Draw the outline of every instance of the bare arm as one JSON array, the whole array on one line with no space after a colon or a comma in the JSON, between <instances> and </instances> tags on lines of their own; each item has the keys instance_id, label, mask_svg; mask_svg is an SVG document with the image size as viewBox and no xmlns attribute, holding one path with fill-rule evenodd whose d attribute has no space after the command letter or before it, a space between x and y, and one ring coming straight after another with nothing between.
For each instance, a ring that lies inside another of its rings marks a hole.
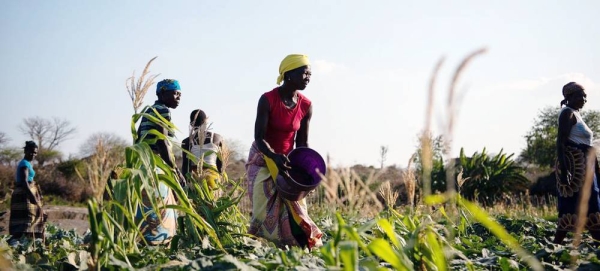
<instances>
[{"instance_id":1,"label":"bare arm","mask_svg":"<svg viewBox=\"0 0 600 271\"><path fill-rule=\"evenodd\" d=\"M310 105L306 114L302 120L301 119L301 124L299 129L297 133L295 143L296 143L296 147L308 147L308 141L309 127L310 121L312 117L312 105Z\"/></svg>"},{"instance_id":2,"label":"bare arm","mask_svg":"<svg viewBox=\"0 0 600 271\"><path fill-rule=\"evenodd\" d=\"M175 169L178 167L175 164L175 162L171 152L171 149L168 147L167 142L168 139L158 139L156 143L157 148L160 156L165 162L166 164ZM167 129L163 127L161 127L162 132L165 136L169 135L167 133Z\"/></svg>"},{"instance_id":3,"label":"bare arm","mask_svg":"<svg viewBox=\"0 0 600 271\"><path fill-rule=\"evenodd\" d=\"M222 150L224 146L223 141L224 141L221 135L214 133L213 136L213 143L214 143L218 146L220 150ZM219 155L218 154L216 164L218 172L221 173L222 173L223 162L221 160Z\"/></svg>"},{"instance_id":4,"label":"bare arm","mask_svg":"<svg viewBox=\"0 0 600 271\"><path fill-rule=\"evenodd\" d=\"M190 161L188 159L187 155L185 151L183 151L182 154L182 164L181 171L182 169L182 174L186 175L189 171L189 165ZM184 150L189 151L189 137L182 141L182 149Z\"/></svg>"},{"instance_id":5,"label":"bare arm","mask_svg":"<svg viewBox=\"0 0 600 271\"><path fill-rule=\"evenodd\" d=\"M559 117L559 121L557 141L557 153L562 172L565 174L566 172L566 162L564 152L569 135L572 128L576 123L577 121L574 115L572 110L563 110Z\"/></svg>"},{"instance_id":6,"label":"bare arm","mask_svg":"<svg viewBox=\"0 0 600 271\"><path fill-rule=\"evenodd\" d=\"M168 145L167 140L169 139L158 139L156 143L157 148L160 156L167 165L174 169L181 185L184 186L186 185L186 180L184 176L176 165L175 163L174 156L171 149ZM168 136L168 132L165 127L161 127L162 129L162 133L166 136Z\"/></svg>"},{"instance_id":7,"label":"bare arm","mask_svg":"<svg viewBox=\"0 0 600 271\"><path fill-rule=\"evenodd\" d=\"M263 95L259 100L255 124L255 128L254 139L259 151L268 157L273 158L276 154L273 150L265 140L265 135L267 130L269 118L270 106L267 98Z\"/></svg>"}]
</instances>

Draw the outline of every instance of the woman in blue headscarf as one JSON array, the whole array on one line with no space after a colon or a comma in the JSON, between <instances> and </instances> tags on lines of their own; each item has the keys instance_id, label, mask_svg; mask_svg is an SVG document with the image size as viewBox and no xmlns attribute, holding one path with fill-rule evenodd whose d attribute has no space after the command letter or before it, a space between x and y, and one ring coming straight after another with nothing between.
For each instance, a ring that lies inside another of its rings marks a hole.
<instances>
[{"instance_id":1,"label":"woman in blue headscarf","mask_svg":"<svg viewBox=\"0 0 600 271\"><path fill-rule=\"evenodd\" d=\"M173 191L164 183L160 181L157 191L153 191L155 196L159 199L160 217L155 213L149 200L149 195L145 195L144 206L137 217L147 216L142 225L142 231L144 238L148 243L153 245L162 244L168 244L176 232L176 223L177 215L176 210L162 207L169 205L176 205L176 200ZM163 134L167 137L174 137L174 135L160 124L153 121L149 118L143 117L138 130L138 140L143 140L147 142L152 150L161 157L164 162L173 169L177 174L181 183L185 184L185 179L177 167L175 161L171 145L168 139L161 139L150 133L153 130ZM179 104L181 95L181 89L177 80L170 79L166 79L158 82L156 94L159 99L150 107L144 112L156 118L158 114L167 121L171 121L171 117L170 108L177 108ZM163 170L155 169L158 174L164 174Z\"/></svg>"}]
</instances>

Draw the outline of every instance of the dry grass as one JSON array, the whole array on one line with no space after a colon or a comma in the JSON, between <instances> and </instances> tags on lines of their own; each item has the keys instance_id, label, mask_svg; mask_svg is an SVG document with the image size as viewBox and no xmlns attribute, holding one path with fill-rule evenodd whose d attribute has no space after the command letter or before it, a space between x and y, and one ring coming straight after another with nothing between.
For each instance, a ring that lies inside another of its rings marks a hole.
<instances>
[{"instance_id":1,"label":"dry grass","mask_svg":"<svg viewBox=\"0 0 600 271\"><path fill-rule=\"evenodd\" d=\"M433 147L430 140L425 136L431 134L431 122L432 122L435 97L434 92L438 73L444 61L443 56L436 65L432 73L429 84L427 100L424 130L420 139L421 159L423 170L423 183L422 181L423 189L423 197L431 194L431 174L433 163Z\"/></svg>"},{"instance_id":2,"label":"dry grass","mask_svg":"<svg viewBox=\"0 0 600 271\"><path fill-rule=\"evenodd\" d=\"M423 173L423 198L431 194L431 174L433 162L433 147L427 135L431 134L431 125L432 121L435 96L435 86L438 75L445 58L443 56L435 66L430 79L426 108L425 126L421 138L421 145ZM471 53L466 57L463 60L455 70L449 87L447 100L446 117L443 133L444 141L446 145L444 148L444 157L450 157L451 153L451 143L453 139L453 134L455 119L457 115L457 98L456 87L461 76L468 64L476 57L486 52L486 48L482 48ZM448 159L447 169L446 173L447 187L447 193L451 194L455 193L454 180L454 159Z\"/></svg>"},{"instance_id":3,"label":"dry grass","mask_svg":"<svg viewBox=\"0 0 600 271\"><path fill-rule=\"evenodd\" d=\"M226 170L231 162L232 152L231 150L227 144L223 143L220 149L220 154L222 165L222 172L226 172Z\"/></svg>"},{"instance_id":4,"label":"dry grass","mask_svg":"<svg viewBox=\"0 0 600 271\"><path fill-rule=\"evenodd\" d=\"M415 152L410 158L406 169L402 174L402 178L405 185L405 187L407 194L408 203L411 208L414 207L415 203L415 198L417 182L414 170L411 169L412 162L417 154Z\"/></svg>"},{"instance_id":5,"label":"dry grass","mask_svg":"<svg viewBox=\"0 0 600 271\"><path fill-rule=\"evenodd\" d=\"M143 100L148 90L154 83L154 81L158 75L149 75L149 68L151 64L157 57L154 57L147 63L140 77L136 80L134 71L132 76L126 79L125 85L130 96L135 113L137 114L139 110L143 103Z\"/></svg>"},{"instance_id":6,"label":"dry grass","mask_svg":"<svg viewBox=\"0 0 600 271\"><path fill-rule=\"evenodd\" d=\"M92 191L94 197L98 202L102 202L105 189L109 178L113 170L117 165L121 159L121 152L114 151L115 149L107 147L105 143L102 139L99 139L95 147L95 153L90 157L88 162L85 164L87 172L87 178L84 178L80 172L76 169L75 170L80 179L85 183L87 183Z\"/></svg>"},{"instance_id":7,"label":"dry grass","mask_svg":"<svg viewBox=\"0 0 600 271\"><path fill-rule=\"evenodd\" d=\"M399 192L395 191L392 191L392 189L391 185L389 181L385 181L381 186L379 190L380 197L381 196L384 200L385 204L387 208L394 208L396 202L399 196Z\"/></svg>"},{"instance_id":8,"label":"dry grass","mask_svg":"<svg viewBox=\"0 0 600 271\"><path fill-rule=\"evenodd\" d=\"M523 194L509 199L509 201L500 201L492 207L485 208L490 215L496 216L500 215L523 218L521 217L531 217L542 218L552 220L556 219L558 212L556 207L557 205L557 198L553 197L546 197L530 196L527 194Z\"/></svg>"},{"instance_id":9,"label":"dry grass","mask_svg":"<svg viewBox=\"0 0 600 271\"><path fill-rule=\"evenodd\" d=\"M449 87L449 91L447 103L447 114L446 112L447 119L444 134L446 145L444 149L445 151L445 157L450 157L451 153L451 143L453 140L453 136L455 119L458 114L457 110L459 101L457 98L463 95L457 95L456 89L458 81L467 66L474 58L487 52L487 48L482 48L471 53L466 57L463 60L456 69ZM454 167L455 169L454 159L449 159L447 164L446 179L451 181L454 177ZM451 193L455 192L454 182L450 181L447 181L447 192Z\"/></svg>"},{"instance_id":10,"label":"dry grass","mask_svg":"<svg viewBox=\"0 0 600 271\"><path fill-rule=\"evenodd\" d=\"M329 170L327 174L323 179L321 183L325 192L325 202L330 210L336 209L345 213L357 214L359 213L363 216L372 216L383 210L383 205L379 200L375 191L379 190L380 183L379 180L382 171L377 172L373 171L368 175L364 181L355 171L348 168Z\"/></svg>"}]
</instances>

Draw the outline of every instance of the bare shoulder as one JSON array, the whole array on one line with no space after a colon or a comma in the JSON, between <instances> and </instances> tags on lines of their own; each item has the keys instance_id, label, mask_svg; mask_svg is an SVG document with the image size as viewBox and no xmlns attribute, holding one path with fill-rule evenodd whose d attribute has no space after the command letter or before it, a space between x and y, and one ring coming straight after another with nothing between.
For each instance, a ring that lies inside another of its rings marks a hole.
<instances>
[{"instance_id":1,"label":"bare shoulder","mask_svg":"<svg viewBox=\"0 0 600 271\"><path fill-rule=\"evenodd\" d=\"M260 107L264 107L265 105L268 109L269 105L270 107L269 100L266 93L262 95L261 96L259 100L258 105Z\"/></svg>"},{"instance_id":2,"label":"bare shoulder","mask_svg":"<svg viewBox=\"0 0 600 271\"><path fill-rule=\"evenodd\" d=\"M222 142L224 139L221 135L217 133L213 133L213 142L217 144Z\"/></svg>"},{"instance_id":3,"label":"bare shoulder","mask_svg":"<svg viewBox=\"0 0 600 271\"><path fill-rule=\"evenodd\" d=\"M563 120L567 120L572 118L573 116L574 118L574 114L573 110L568 107L560 111L559 119Z\"/></svg>"},{"instance_id":4,"label":"bare shoulder","mask_svg":"<svg viewBox=\"0 0 600 271\"><path fill-rule=\"evenodd\" d=\"M573 125L574 124L578 121L577 120L576 118L573 110L569 108L565 108L560 112L559 119L559 124L564 123L564 124L569 123Z\"/></svg>"}]
</instances>

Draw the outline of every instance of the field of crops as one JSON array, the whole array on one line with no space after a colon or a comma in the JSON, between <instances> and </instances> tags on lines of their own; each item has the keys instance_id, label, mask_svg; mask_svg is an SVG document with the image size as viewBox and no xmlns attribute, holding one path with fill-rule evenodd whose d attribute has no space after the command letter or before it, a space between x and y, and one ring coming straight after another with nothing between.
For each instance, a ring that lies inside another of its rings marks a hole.
<instances>
[{"instance_id":1,"label":"field of crops","mask_svg":"<svg viewBox=\"0 0 600 271\"><path fill-rule=\"evenodd\" d=\"M491 157L484 151L467 158L461 150L460 172L454 172L454 165L446 165L432 154L433 144L423 136L420 149L413 158L421 162L419 170L406 169L403 173L403 191L399 191L380 179L381 174L375 170L365 177L349 169L329 169L316 193L321 195L320 200L309 205L309 213L324 234L322 247L310 251L295 247L277 248L273 244L248 234L249 212L242 202L247 200L244 178L232 180L224 172L218 193L213 192L200 175L189 176L188 185L184 187L178 182L175 171L151 150L146 141L125 148L124 157L115 164L108 163L112 156L100 147L86 163L87 178L94 190L102 192L87 203L90 230L83 235L48 224L46 231L46 240L22 240L16 244L8 244L8 236L0 236L0 270L225 270L562 270L567 269L600 270L598 251L588 233L568 236L566 246L551 243L556 226L556 203L551 201L533 202L528 194L516 199L510 188L523 186L526 180L510 156L501 152ZM140 228L143 220L136 216L141 207L151 207L156 214L165 209L174 209L179 213L177 234L168 245L151 246L145 243ZM131 123L133 140L137 139L136 124L143 115L173 133L175 126L163 118L137 113L145 91L134 86L149 86L153 83L138 83L131 79L131 95L135 111ZM165 205L160 199L144 196L153 194L159 184L165 185L174 192L178 200L176 205ZM467 57L459 67L455 79L469 60L485 50L480 50ZM225 149L218 156L227 164L227 153ZM408 199L401 204L397 201L400 192ZM494 197L510 197L509 205ZM455 186L446 184L449 179L455 179ZM163 134L156 133L157 138L168 140ZM430 193L448 187L445 193ZM142 75L142 82L151 59ZM428 123L423 135L428 135ZM478 202L492 207L481 207ZM450 134L452 122L448 121Z\"/></svg>"},{"instance_id":2,"label":"field of crops","mask_svg":"<svg viewBox=\"0 0 600 271\"><path fill-rule=\"evenodd\" d=\"M39 239L34 242L23 242L15 247L8 246L6 235L0 241L0 249L5 259L10 261L17 270L37 269L54 270L116 269L211 270L359 270L385 270L389 269L406 270L523 270L539 268L555 270L577 267L581 270L597 270L600 266L596 251L587 235L578 247L553 245L550 241L555 227L554 222L531 216L525 217L495 216L495 220L505 229L508 235L494 225L473 206L464 203L458 210L460 214L455 222L450 218L441 206L426 214L427 207L413 213L408 209L401 211L389 209L381 211L377 217L371 219L350 215L329 214L324 210L313 210L315 220L325 234L323 247L312 251L296 248L280 249L244 234L229 234L225 241L224 232L220 232L221 244L217 243L206 234L197 242L185 242L186 234L170 246L139 246L129 251L118 251L128 246L106 242L99 256L93 241L99 239L91 232L81 236L73 231L66 231L51 225L47 229L47 238L45 246ZM3 270L12 264L5 261L0 263ZM241 216L233 220L244 224L245 218ZM227 227L235 227L234 222Z\"/></svg>"},{"instance_id":3,"label":"field of crops","mask_svg":"<svg viewBox=\"0 0 600 271\"><path fill-rule=\"evenodd\" d=\"M584 271L600 268L600 261L587 233L578 245L559 246L551 243L556 219L555 209L529 202L524 198L510 205L498 205L487 210L455 193L436 194L423 198L415 208L408 205L396 206L397 191L384 183L371 190L380 175L375 173L364 178L348 169L331 169L323 180L319 193L326 194L324 202L309 206L309 212L324 234L324 246L310 251L297 248L277 248L271 244L247 234L248 212L239 210L239 203L246 195L242 180L229 180L225 174L219 195L210 190L206 182L195 181L183 189L176 180L175 173L143 142L126 148L125 162L117 167L107 194L103 201L90 200L88 204L90 230L84 236L49 225L45 244L41 239L9 245L7 235L0 238L0 269L101 270L143 269L148 270L449 270L559 270L577 267ZM162 205L160 201L150 198L150 204L156 210L174 207L180 214L177 234L169 246L148 246L144 242L139 229L141 221L135 216L142 203L142 194L156 188L159 182L164 183L178 195L178 205ZM154 168L160 168L168 174L157 175Z\"/></svg>"}]
</instances>

